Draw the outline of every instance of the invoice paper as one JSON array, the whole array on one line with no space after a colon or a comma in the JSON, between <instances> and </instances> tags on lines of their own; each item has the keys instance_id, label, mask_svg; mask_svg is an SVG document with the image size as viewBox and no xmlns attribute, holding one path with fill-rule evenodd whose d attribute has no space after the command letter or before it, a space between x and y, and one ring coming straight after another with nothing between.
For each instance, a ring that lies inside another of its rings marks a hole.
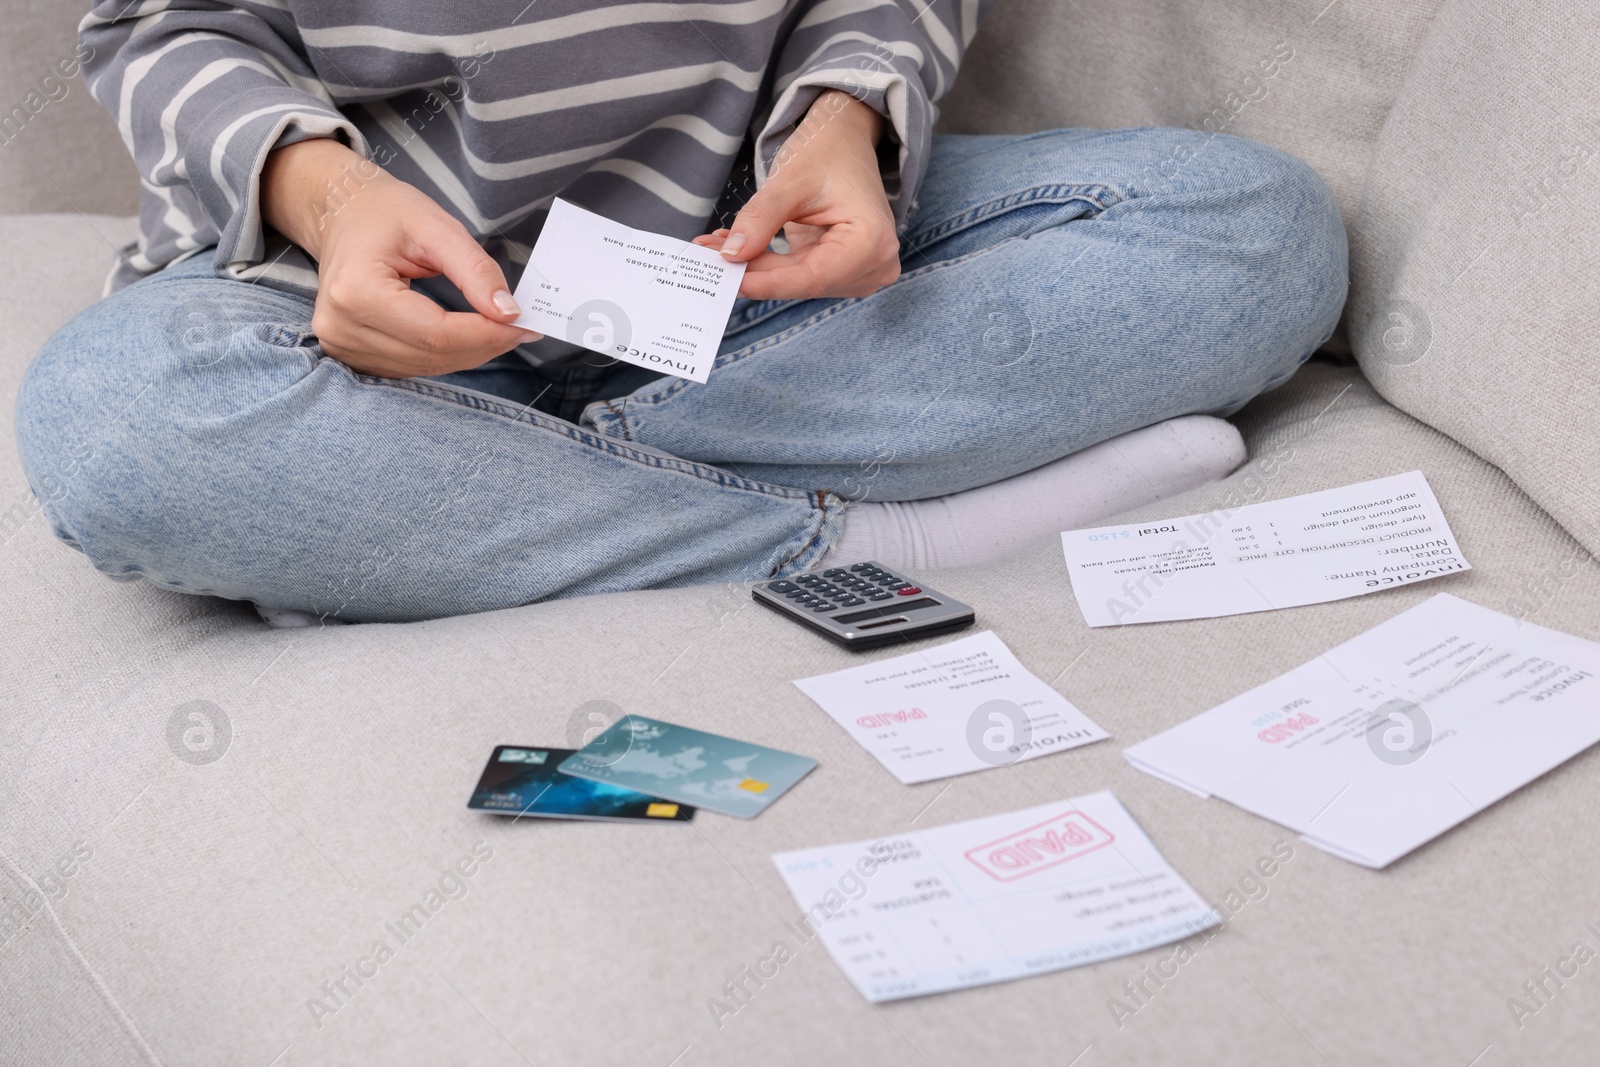
<instances>
[{"instance_id":1,"label":"invoice paper","mask_svg":"<svg viewBox=\"0 0 1600 1067\"><path fill-rule=\"evenodd\" d=\"M1180 877L1110 791L879 840L775 854L772 860L838 966L868 1001L877 1002L986 984L1083 965L1181 939L1218 922L1216 912Z\"/></svg>"},{"instance_id":2,"label":"invoice paper","mask_svg":"<svg viewBox=\"0 0 1600 1067\"><path fill-rule=\"evenodd\" d=\"M943 645L833 673L798 680L794 683L904 784L912 784L1021 761L1106 739L1107 733L1058 692L1027 670L996 634L988 631Z\"/></svg>"},{"instance_id":3,"label":"invoice paper","mask_svg":"<svg viewBox=\"0 0 1600 1067\"><path fill-rule=\"evenodd\" d=\"M719 253L686 241L628 227L559 199L555 199L514 295L525 311L515 324L630 363L700 382L707 381L746 266L727 262Z\"/></svg>"},{"instance_id":4,"label":"invoice paper","mask_svg":"<svg viewBox=\"0 0 1600 1067\"><path fill-rule=\"evenodd\" d=\"M1204 796L1214 795L1302 834L1308 843L1367 867L1382 868L1600 740L1600 644L1519 620L1442 593L1260 687L1124 751L1132 765Z\"/></svg>"},{"instance_id":5,"label":"invoice paper","mask_svg":"<svg viewBox=\"0 0 1600 1067\"><path fill-rule=\"evenodd\" d=\"M1338 600L1470 569L1422 472L1413 472L1291 498L1165 520L1066 532L1061 537L1072 586L1085 620L1091 627L1215 617Z\"/></svg>"}]
</instances>

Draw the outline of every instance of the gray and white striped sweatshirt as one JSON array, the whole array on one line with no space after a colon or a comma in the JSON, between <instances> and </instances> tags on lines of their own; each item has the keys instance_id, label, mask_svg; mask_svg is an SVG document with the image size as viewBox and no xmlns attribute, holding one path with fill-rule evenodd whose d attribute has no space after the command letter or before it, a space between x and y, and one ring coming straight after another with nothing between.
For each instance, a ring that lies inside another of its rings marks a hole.
<instances>
[{"instance_id":1,"label":"gray and white striped sweatshirt","mask_svg":"<svg viewBox=\"0 0 1600 1067\"><path fill-rule=\"evenodd\" d=\"M898 221L905 223L926 165L937 99L949 88L988 0L481 0L99 0L80 26L88 85L112 113L141 175L141 237L107 284L113 290L213 244L218 272L306 295L316 292L316 266L305 253L263 228L257 193L261 166L272 149L313 136L336 136L397 177L417 186L466 225L516 284L552 197L558 195L628 225L687 238L728 222L738 203L760 184L783 142L823 88L847 90L886 116L894 133L879 156ZM465 304L443 279L428 287L453 307Z\"/></svg>"}]
</instances>

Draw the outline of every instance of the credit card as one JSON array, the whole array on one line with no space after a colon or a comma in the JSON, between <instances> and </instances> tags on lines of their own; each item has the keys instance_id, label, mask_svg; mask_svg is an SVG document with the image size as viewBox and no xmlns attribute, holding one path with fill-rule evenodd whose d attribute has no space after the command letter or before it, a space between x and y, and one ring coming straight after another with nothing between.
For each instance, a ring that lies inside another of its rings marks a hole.
<instances>
[{"instance_id":1,"label":"credit card","mask_svg":"<svg viewBox=\"0 0 1600 1067\"><path fill-rule=\"evenodd\" d=\"M816 766L815 760L759 745L636 715L623 716L581 750L565 759L558 768L566 775L614 785L681 804L691 804L739 818L754 818Z\"/></svg>"},{"instance_id":2,"label":"credit card","mask_svg":"<svg viewBox=\"0 0 1600 1067\"><path fill-rule=\"evenodd\" d=\"M575 749L501 745L495 748L467 805L471 808L509 815L601 821L689 821L695 810L689 805L672 802L607 783L558 773L557 765L575 753Z\"/></svg>"}]
</instances>

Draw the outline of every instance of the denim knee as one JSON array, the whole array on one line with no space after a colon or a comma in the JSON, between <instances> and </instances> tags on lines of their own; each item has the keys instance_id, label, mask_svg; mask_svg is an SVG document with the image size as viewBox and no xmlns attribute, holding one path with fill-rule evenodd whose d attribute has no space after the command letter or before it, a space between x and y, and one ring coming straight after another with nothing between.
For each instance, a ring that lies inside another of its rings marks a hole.
<instances>
[{"instance_id":1,"label":"denim knee","mask_svg":"<svg viewBox=\"0 0 1600 1067\"><path fill-rule=\"evenodd\" d=\"M1292 269L1285 271L1279 286L1297 286L1303 295L1305 323L1295 339L1298 345L1291 364L1263 384L1263 391L1281 385L1335 332L1346 301L1349 287L1347 234L1340 210L1326 182L1309 164L1279 151L1280 160L1270 193L1279 206L1282 229L1280 239L1289 250Z\"/></svg>"},{"instance_id":2,"label":"denim knee","mask_svg":"<svg viewBox=\"0 0 1600 1067\"><path fill-rule=\"evenodd\" d=\"M136 578L140 571L137 541L159 523L165 500L176 488L167 476L172 440L161 432L173 415L163 409L172 398L167 364L175 358L167 331L153 328L148 316L130 313L132 300L115 298L87 309L47 340L26 371L17 396L17 442L24 472L56 536L85 552L100 570L114 577Z\"/></svg>"},{"instance_id":3,"label":"denim knee","mask_svg":"<svg viewBox=\"0 0 1600 1067\"><path fill-rule=\"evenodd\" d=\"M92 367L102 361L84 348L84 332L73 323L54 334L39 351L25 373L16 401L16 439L24 474L56 536L74 547L84 548L79 532L90 517L85 511L102 495L96 480L96 459L105 467L102 430L115 424L117 413L94 379Z\"/></svg>"},{"instance_id":4,"label":"denim knee","mask_svg":"<svg viewBox=\"0 0 1600 1067\"><path fill-rule=\"evenodd\" d=\"M1347 235L1339 208L1328 185L1313 167L1289 153L1264 144L1235 137L1226 137L1235 168L1254 194L1245 210L1263 242L1277 245L1285 253L1283 283L1301 286L1317 297L1309 302L1318 321L1326 321L1329 332L1342 309L1348 285L1348 256Z\"/></svg>"},{"instance_id":5,"label":"denim knee","mask_svg":"<svg viewBox=\"0 0 1600 1067\"><path fill-rule=\"evenodd\" d=\"M82 547L63 521L60 508L70 490L76 487L81 491L83 475L94 454L94 447L82 435L81 428L73 425L70 413L55 402L55 398L68 392L47 382L41 390L40 382L60 366L48 341L28 369L19 389L15 414L15 438L24 474L44 516L56 537L76 547Z\"/></svg>"},{"instance_id":6,"label":"denim knee","mask_svg":"<svg viewBox=\"0 0 1600 1067\"><path fill-rule=\"evenodd\" d=\"M1251 280L1258 290L1247 299L1261 310L1260 323L1271 332L1270 343L1262 351L1273 355L1261 369L1256 394L1282 385L1331 337L1338 323L1348 292L1348 250L1345 226L1332 192L1317 171L1300 159L1266 144L1218 134L1213 148L1226 158L1226 168L1235 187L1234 250L1257 261Z\"/></svg>"},{"instance_id":7,"label":"denim knee","mask_svg":"<svg viewBox=\"0 0 1600 1067\"><path fill-rule=\"evenodd\" d=\"M48 340L26 370L17 399L16 437L24 472L56 536L84 552L102 573L124 580L162 569L205 522L204 509L227 497L228 473L251 461L228 453L227 421L304 375L317 359L294 324L276 321L293 315L262 315L246 303L218 299L215 289L239 284L207 279L210 285L143 283L86 309ZM152 572L148 575L174 588L194 588L184 575ZM284 361L263 356L286 349L300 349ZM275 302L241 294L256 305Z\"/></svg>"}]
</instances>

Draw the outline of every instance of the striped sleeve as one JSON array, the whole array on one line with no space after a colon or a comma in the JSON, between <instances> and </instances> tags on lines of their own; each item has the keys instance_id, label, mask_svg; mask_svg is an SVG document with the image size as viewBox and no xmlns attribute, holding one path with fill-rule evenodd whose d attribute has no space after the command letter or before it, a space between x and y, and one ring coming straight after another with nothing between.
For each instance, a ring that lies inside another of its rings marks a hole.
<instances>
[{"instance_id":1,"label":"striped sleeve","mask_svg":"<svg viewBox=\"0 0 1600 1067\"><path fill-rule=\"evenodd\" d=\"M927 165L938 100L953 84L959 63L982 18L996 0L799 0L791 14L790 30L777 57L773 107L757 134L755 160L758 184L764 181L779 151L820 93L829 88L848 92L886 117L892 130L892 145L884 153L883 177L898 226L904 228L915 205L916 193Z\"/></svg>"},{"instance_id":2,"label":"striped sleeve","mask_svg":"<svg viewBox=\"0 0 1600 1067\"><path fill-rule=\"evenodd\" d=\"M259 204L259 174L271 149L312 137L332 136L365 153L366 145L358 129L341 114L298 47L298 35L287 13L273 0L233 3L187 0L99 0L79 26L80 42L91 55L84 68L93 95L111 112L138 168L143 189L140 246L123 268L137 277L214 244L217 271L250 280L263 273L269 252ZM298 267L283 263L273 274L281 285L315 291L315 269L300 252Z\"/></svg>"}]
</instances>

